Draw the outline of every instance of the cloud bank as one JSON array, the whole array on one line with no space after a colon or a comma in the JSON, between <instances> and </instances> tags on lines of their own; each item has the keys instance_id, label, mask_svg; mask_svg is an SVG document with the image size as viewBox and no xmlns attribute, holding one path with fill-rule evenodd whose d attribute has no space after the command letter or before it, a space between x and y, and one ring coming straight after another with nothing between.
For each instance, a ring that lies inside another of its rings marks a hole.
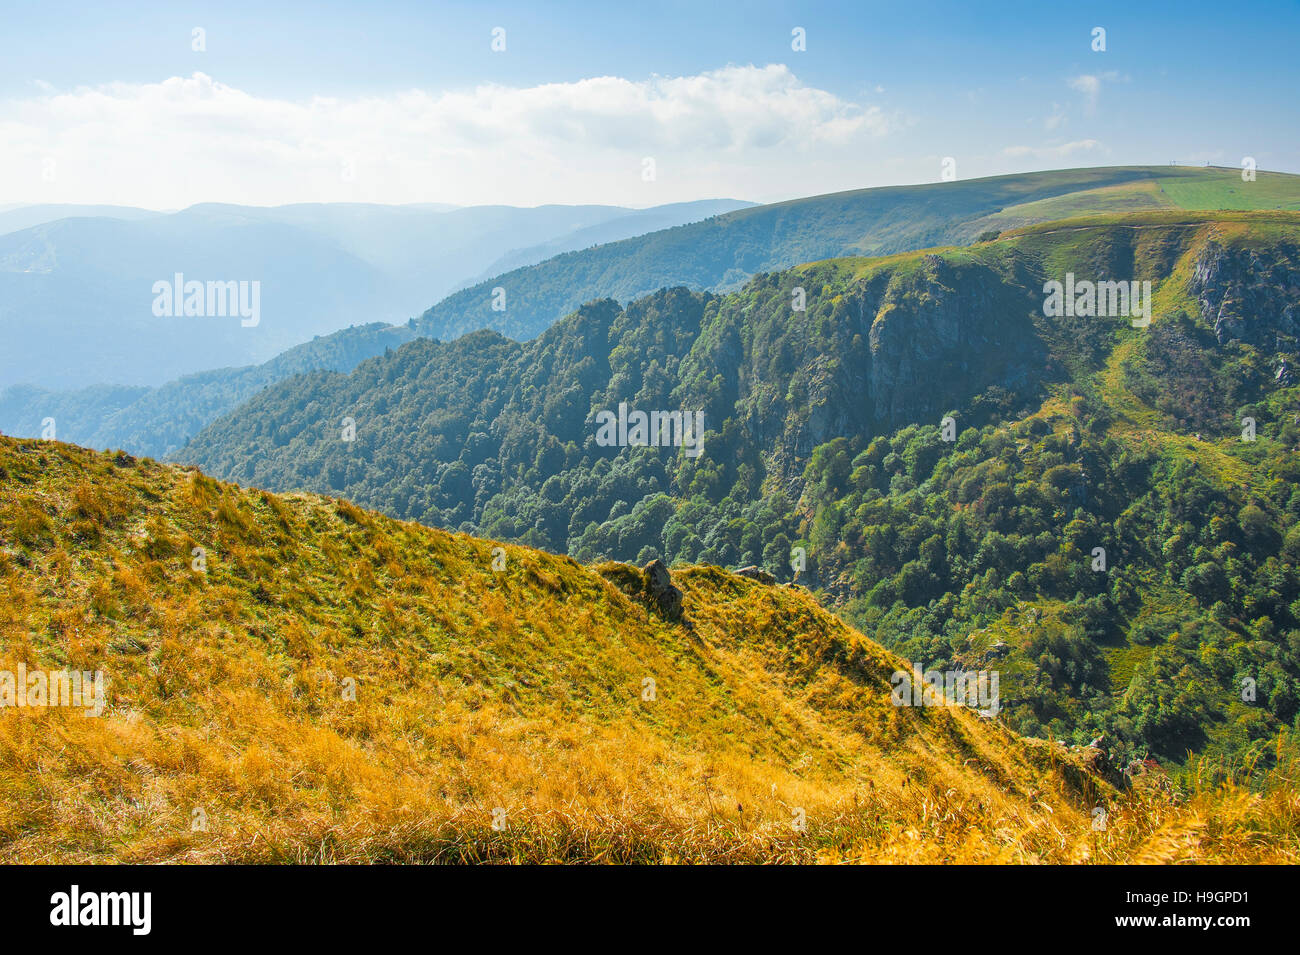
<instances>
[{"instance_id":1,"label":"cloud bank","mask_svg":"<svg viewBox=\"0 0 1300 955\"><path fill-rule=\"evenodd\" d=\"M200 73L147 84L116 83L61 91L42 86L34 96L0 102L0 177L19 193L5 198L31 202L105 202L175 209L201 200L267 204L303 201L445 202L460 203L615 202L640 205L691 198L768 191L772 181L789 181L799 195L818 191L818 183L796 188L793 183L838 169L843 175L869 151L880 146L904 121L876 105L852 102L801 82L786 65L728 67L695 75L634 80L608 76L528 87L492 85L442 92L411 90L380 96L293 101L262 97ZM653 159L654 179L648 178L646 158Z\"/></svg>"}]
</instances>

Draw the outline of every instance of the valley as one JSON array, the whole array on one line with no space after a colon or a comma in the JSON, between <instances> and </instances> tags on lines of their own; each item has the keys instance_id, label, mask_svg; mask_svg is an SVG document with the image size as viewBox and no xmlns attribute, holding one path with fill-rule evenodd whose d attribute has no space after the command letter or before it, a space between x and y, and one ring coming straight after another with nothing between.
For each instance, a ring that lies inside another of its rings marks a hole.
<instances>
[{"instance_id":1,"label":"valley","mask_svg":"<svg viewBox=\"0 0 1300 955\"><path fill-rule=\"evenodd\" d=\"M993 641L1010 646L1003 676L1008 723L1024 734L1083 743L1104 732L1128 759L1155 756L1186 769L1190 754L1206 755L1229 778L1243 760L1273 762L1276 737L1289 735L1300 698L1292 626L1298 579L1294 388L1275 373L1297 353L1296 212L1151 212L1031 227L976 245L883 257L832 260L762 275L725 297L674 288L627 305L595 301L523 345L484 331L447 344L418 339L345 375L309 374L272 387L201 434L178 457L247 486L336 494L402 518L569 554L577 559L758 566L789 582L796 548L804 560L797 579L864 632L914 661L941 669L972 665ZM1152 282L1155 319L1143 329L1126 320L1044 315L1045 284L1069 272ZM701 409L706 429L701 458L666 449L604 447L596 440L595 413L623 402L634 408ZM1173 666L1197 681L1201 697L1170 694L1157 671ZM1247 676L1266 688L1266 700L1240 701L1235 689ZM338 441L337 422L356 421L356 441ZM1241 441L1242 416L1256 419L1257 440ZM942 440L940 418L956 421L955 441ZM795 288L806 289L806 312L791 310ZM1095 548L1107 554L1104 573L1093 569Z\"/></svg>"}]
</instances>

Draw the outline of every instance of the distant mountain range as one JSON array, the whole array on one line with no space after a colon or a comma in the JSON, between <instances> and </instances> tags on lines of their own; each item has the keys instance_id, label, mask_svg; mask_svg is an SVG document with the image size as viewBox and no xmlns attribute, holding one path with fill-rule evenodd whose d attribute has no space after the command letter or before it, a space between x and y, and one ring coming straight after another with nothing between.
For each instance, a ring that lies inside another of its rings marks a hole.
<instances>
[{"instance_id":1,"label":"distant mountain range","mask_svg":"<svg viewBox=\"0 0 1300 955\"><path fill-rule=\"evenodd\" d=\"M99 384L154 386L193 372L262 362L304 341L360 322L402 322L504 257L532 263L560 248L584 247L597 227L606 241L747 206L739 200L709 200L642 211L612 206L466 207L354 205L295 205L267 208L204 203L172 214L108 206L30 206L0 211L0 334L7 345L0 353L0 387L21 383L48 389L73 389ZM256 286L258 315L243 321L214 301L209 283L244 283L241 293ZM155 283L173 283L176 276L204 285L197 314L187 313L180 300L158 314Z\"/></svg>"},{"instance_id":2,"label":"distant mountain range","mask_svg":"<svg viewBox=\"0 0 1300 955\"><path fill-rule=\"evenodd\" d=\"M107 217L130 221L158 217L167 213L132 207L108 205L56 204L37 204L33 205L11 204L0 208L0 235L6 235L10 233L66 218Z\"/></svg>"},{"instance_id":3,"label":"distant mountain range","mask_svg":"<svg viewBox=\"0 0 1300 955\"><path fill-rule=\"evenodd\" d=\"M266 387L298 373L315 370L349 371L364 359L378 355L416 336L408 326L373 323L318 338L293 348L260 365L215 369L187 375L158 387L101 385L63 392L18 384L0 392L0 433L38 436L46 432L49 421L57 438L92 447L133 448L137 453L161 458L179 449L210 421L231 410Z\"/></svg>"},{"instance_id":4,"label":"distant mountain range","mask_svg":"<svg viewBox=\"0 0 1300 955\"><path fill-rule=\"evenodd\" d=\"M1041 172L968 181L870 189L709 214L733 201L681 204L613 214L608 207L541 207L535 211L493 207L426 212L411 207L293 206L257 210L205 205L176 215L223 228L311 230L338 257L344 273L363 271L378 283L383 269L414 275L421 269L417 246L443 240L433 220L456 226L444 239L484 249L483 269L525 264L447 296L416 319L378 336L370 325L342 329L297 351L289 361L249 365L260 358L227 357L215 347L202 367L201 387L174 381L168 387L134 391L100 385L135 381L109 371L79 388L49 385L0 391L0 433L38 437L42 419L55 417L60 437L95 447L113 447L156 456L168 454L265 385L306 369L347 372L357 362L417 335L446 341L485 327L522 341L531 338L585 302L607 297L625 302L663 287L724 291L736 288L755 273L836 256L893 253L942 244L967 244L983 234L1074 216L1175 209L1300 209L1300 176L1261 172L1255 182L1243 183L1239 170L1195 167L1115 167ZM294 313L317 310L348 326L373 314L339 315L350 307L345 293L332 298L321 292L350 282L324 272L315 286L310 271L298 277L308 288ZM485 253L516 218L533 216L536 230L573 228L529 246L526 229L513 234L512 252ZM79 340L68 332L41 345L55 364ZM625 239L619 233L690 219L700 220ZM223 327L228 334L262 332L271 314L257 328ZM244 367L211 371L220 364Z\"/></svg>"}]
</instances>

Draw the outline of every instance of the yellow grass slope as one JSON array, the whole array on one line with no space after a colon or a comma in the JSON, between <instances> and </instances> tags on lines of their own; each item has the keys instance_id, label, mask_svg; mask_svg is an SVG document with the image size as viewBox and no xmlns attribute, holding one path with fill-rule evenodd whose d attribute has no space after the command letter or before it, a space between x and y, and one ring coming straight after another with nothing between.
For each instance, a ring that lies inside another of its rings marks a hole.
<instances>
[{"instance_id":1,"label":"yellow grass slope","mask_svg":"<svg viewBox=\"0 0 1300 955\"><path fill-rule=\"evenodd\" d=\"M196 472L52 443L0 438L0 670L104 670L109 709L98 719L67 708L0 709L0 861L1108 861L1150 855L1156 860L1295 858L1296 791L1197 795L1187 806L1159 792L1119 796L1059 747L1022 740L964 708L894 708L888 676L904 663L844 625L797 588L769 587L708 567L673 572L685 596L685 621L668 621L639 596L640 572L622 565L587 569L565 558L391 520L321 496L270 495L218 483ZM1109 812L1106 830L1094 830L1091 811L1100 804Z\"/></svg>"}]
</instances>

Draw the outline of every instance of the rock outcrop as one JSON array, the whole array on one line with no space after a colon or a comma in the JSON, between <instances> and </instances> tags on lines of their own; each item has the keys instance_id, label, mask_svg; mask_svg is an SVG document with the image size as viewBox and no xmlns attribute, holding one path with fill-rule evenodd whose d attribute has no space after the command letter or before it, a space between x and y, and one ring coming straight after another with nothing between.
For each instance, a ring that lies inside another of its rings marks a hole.
<instances>
[{"instance_id":1,"label":"rock outcrop","mask_svg":"<svg viewBox=\"0 0 1300 955\"><path fill-rule=\"evenodd\" d=\"M1222 244L1212 240L1207 242L1196 262L1189 290L1198 299L1203 320L1212 325L1219 344L1240 340L1268 353L1295 352L1300 348L1300 271L1275 250L1265 253L1249 248L1226 249ZM1284 361L1277 369L1278 381L1291 376Z\"/></svg>"},{"instance_id":2,"label":"rock outcrop","mask_svg":"<svg viewBox=\"0 0 1300 955\"><path fill-rule=\"evenodd\" d=\"M683 594L673 583L669 570L661 559L656 559L646 564L643 570L649 595L653 603L664 617L671 620L681 619Z\"/></svg>"}]
</instances>

